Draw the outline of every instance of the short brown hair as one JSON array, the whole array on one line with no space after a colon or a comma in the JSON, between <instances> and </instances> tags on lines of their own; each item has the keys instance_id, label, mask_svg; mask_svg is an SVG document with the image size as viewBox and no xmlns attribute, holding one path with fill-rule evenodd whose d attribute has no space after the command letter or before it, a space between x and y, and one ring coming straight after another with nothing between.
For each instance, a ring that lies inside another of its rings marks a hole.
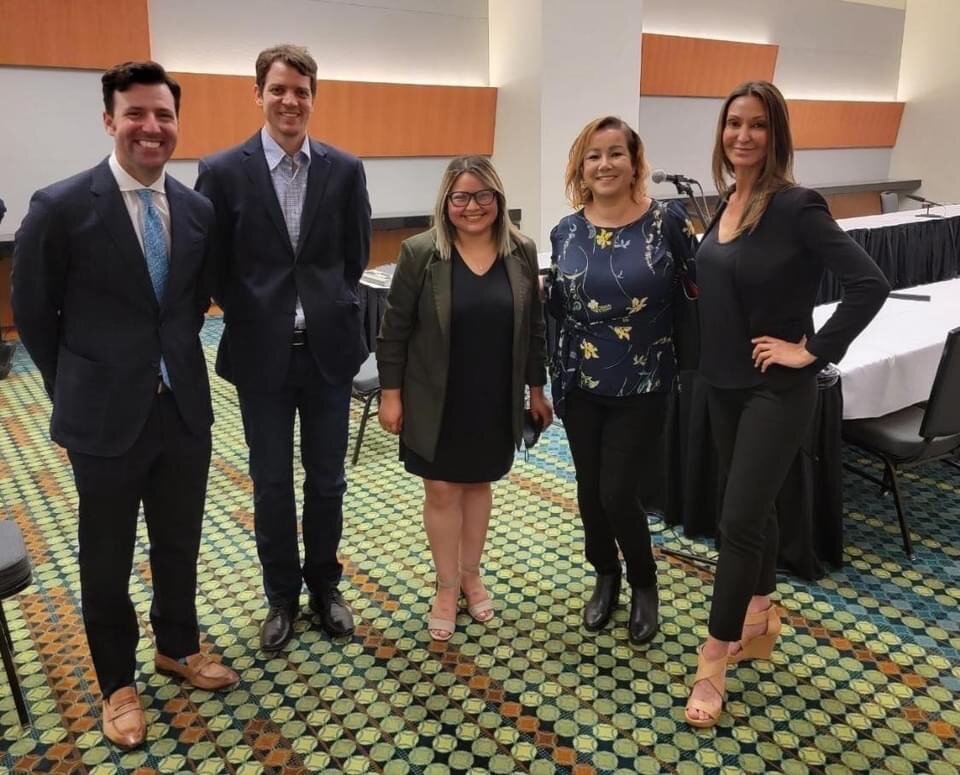
<instances>
[{"instance_id":1,"label":"short brown hair","mask_svg":"<svg viewBox=\"0 0 960 775\"><path fill-rule=\"evenodd\" d=\"M315 96L317 89L317 77L318 67L316 62L305 47L289 44L278 44L260 52L256 61L256 83L258 90L262 95L267 75L273 63L279 61L296 70L301 74L310 77L311 94Z\"/></svg>"},{"instance_id":2,"label":"short brown hair","mask_svg":"<svg viewBox=\"0 0 960 775\"><path fill-rule=\"evenodd\" d=\"M152 61L129 61L114 66L105 72L101 78L104 107L107 114L113 115L115 92L125 92L135 84L150 85L162 84L167 86L170 90L174 99L175 113L179 115L181 87L165 70L160 64Z\"/></svg>"},{"instance_id":3,"label":"short brown hair","mask_svg":"<svg viewBox=\"0 0 960 775\"><path fill-rule=\"evenodd\" d=\"M574 208L579 208L592 201L592 193L583 186L583 164L588 148L590 140L595 132L610 129L615 129L623 132L635 174L631 187L633 199L639 201L646 193L646 178L648 171L642 140L637 132L619 117L605 116L589 122L580 132L571 146L565 174L565 188L567 197Z\"/></svg>"},{"instance_id":4,"label":"short brown hair","mask_svg":"<svg viewBox=\"0 0 960 775\"><path fill-rule=\"evenodd\" d=\"M433 225L436 231L436 247L442 259L450 259L456 235L456 229L450 221L447 211L447 200L459 176L468 172L474 175L488 188L496 193L498 208L497 218L492 227L493 240L497 248L497 255L506 256L513 250L513 242L520 240L520 233L510 221L503 184L493 165L488 158L476 155L455 157L448 165L442 177L433 215Z\"/></svg>"},{"instance_id":5,"label":"short brown hair","mask_svg":"<svg viewBox=\"0 0 960 775\"><path fill-rule=\"evenodd\" d=\"M762 169L749 199L744 208L742 219L734 236L753 230L759 222L773 193L794 183L793 170L794 152L787 105L782 93L774 84L766 81L748 81L735 88L724 101L719 116L712 159L712 173L717 190L721 198L725 198L733 187L734 167L724 152L723 137L729 108L733 101L741 97L751 96L759 100L763 106L767 117L767 147Z\"/></svg>"}]
</instances>

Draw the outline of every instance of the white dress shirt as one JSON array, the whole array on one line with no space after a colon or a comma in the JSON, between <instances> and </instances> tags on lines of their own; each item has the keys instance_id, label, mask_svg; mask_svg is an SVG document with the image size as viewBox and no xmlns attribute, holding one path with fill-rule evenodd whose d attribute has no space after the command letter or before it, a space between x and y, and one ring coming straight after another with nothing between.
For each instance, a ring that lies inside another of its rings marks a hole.
<instances>
[{"instance_id":1,"label":"white dress shirt","mask_svg":"<svg viewBox=\"0 0 960 775\"><path fill-rule=\"evenodd\" d=\"M115 153L112 153L108 162L122 195L142 251L143 251L143 207L137 191L147 188L152 191L153 202L159 214L163 226L164 236L168 256L170 255L171 237L171 229L170 210L165 190L165 171L161 172L160 177L149 186L145 186L130 175L122 168L117 159Z\"/></svg>"}]
</instances>

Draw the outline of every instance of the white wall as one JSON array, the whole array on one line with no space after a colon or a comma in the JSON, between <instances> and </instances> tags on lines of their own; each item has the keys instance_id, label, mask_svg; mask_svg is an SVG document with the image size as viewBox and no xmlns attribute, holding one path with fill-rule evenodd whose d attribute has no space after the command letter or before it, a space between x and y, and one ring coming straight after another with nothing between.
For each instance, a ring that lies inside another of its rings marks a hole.
<instances>
[{"instance_id":1,"label":"white wall","mask_svg":"<svg viewBox=\"0 0 960 775\"><path fill-rule=\"evenodd\" d=\"M958 128L960 124L960 51L955 38L960 27L960 3L955 0L909 0L906 12L898 98L907 101L897 143L891 159L891 174L900 177L921 177L923 182L920 192L929 199L939 202L960 202L960 154L957 150Z\"/></svg>"},{"instance_id":2,"label":"white wall","mask_svg":"<svg viewBox=\"0 0 960 775\"><path fill-rule=\"evenodd\" d=\"M252 75L257 53L275 42L294 42L307 47L317 61L321 79L487 86L488 73L487 48L487 5L485 0L276 0L272 3L243 0L149 0L152 53L155 59L173 71Z\"/></svg>"},{"instance_id":3,"label":"white wall","mask_svg":"<svg viewBox=\"0 0 960 775\"><path fill-rule=\"evenodd\" d=\"M541 230L540 200L541 159L539 154L541 130L542 17L540 0L521 2L514 0L489 0L489 84L498 89L494 152L492 160L504 184L508 205L522 209L522 230L536 240Z\"/></svg>"},{"instance_id":4,"label":"white wall","mask_svg":"<svg viewBox=\"0 0 960 775\"><path fill-rule=\"evenodd\" d=\"M320 78L392 82L479 85L488 84L487 0L283 0L269 5L251 0L149 0L152 56L172 71L253 75L256 55L263 48L281 41L306 45L318 61ZM19 225L33 191L95 164L111 151L112 142L102 129L100 72L34 68L0 67L0 103L8 108L0 145L0 194L9 209L0 230L0 237L9 238ZM440 158L365 159L372 206L376 215L431 211L442 171L448 160ZM195 161L171 162L170 172L190 185L196 177Z\"/></svg>"},{"instance_id":5,"label":"white wall","mask_svg":"<svg viewBox=\"0 0 960 775\"><path fill-rule=\"evenodd\" d=\"M564 197L564 173L571 144L586 122L609 113L634 123L639 97L639 61L643 0L594 0L589 4L579 0L489 0L491 85L498 88L497 128L494 161L506 185L510 204L523 209L523 230L536 241L541 252L549 248L549 231L570 208ZM602 45L594 45L594 30L602 30Z\"/></svg>"}]
</instances>

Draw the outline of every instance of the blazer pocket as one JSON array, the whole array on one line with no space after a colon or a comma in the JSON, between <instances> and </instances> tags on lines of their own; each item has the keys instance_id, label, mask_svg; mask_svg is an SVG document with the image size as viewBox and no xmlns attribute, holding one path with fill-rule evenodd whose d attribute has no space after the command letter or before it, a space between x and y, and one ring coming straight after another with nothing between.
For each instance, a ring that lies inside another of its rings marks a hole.
<instances>
[{"instance_id":1,"label":"blazer pocket","mask_svg":"<svg viewBox=\"0 0 960 775\"><path fill-rule=\"evenodd\" d=\"M53 398L54 410L63 429L69 433L76 433L99 428L105 414L110 391L109 387L111 370L109 366L86 358L75 353L65 347L61 346L58 353L57 369Z\"/></svg>"}]
</instances>

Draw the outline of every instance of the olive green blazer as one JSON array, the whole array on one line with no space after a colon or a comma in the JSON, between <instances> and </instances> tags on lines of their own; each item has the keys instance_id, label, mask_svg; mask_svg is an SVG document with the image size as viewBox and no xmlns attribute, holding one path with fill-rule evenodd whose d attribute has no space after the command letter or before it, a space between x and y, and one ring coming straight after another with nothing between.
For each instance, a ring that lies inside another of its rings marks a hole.
<instances>
[{"instance_id":1,"label":"olive green blazer","mask_svg":"<svg viewBox=\"0 0 960 775\"><path fill-rule=\"evenodd\" d=\"M381 388L402 390L403 410L402 442L424 459L433 461L442 421L449 367L452 273L451 262L441 258L435 246L435 230L431 230L405 240L402 244L379 333L376 352ZM524 237L503 260L512 291L514 312L512 365L513 433L518 448L521 440L525 385L542 386L546 380L545 328L539 291L537 254L533 242Z\"/></svg>"}]
</instances>

